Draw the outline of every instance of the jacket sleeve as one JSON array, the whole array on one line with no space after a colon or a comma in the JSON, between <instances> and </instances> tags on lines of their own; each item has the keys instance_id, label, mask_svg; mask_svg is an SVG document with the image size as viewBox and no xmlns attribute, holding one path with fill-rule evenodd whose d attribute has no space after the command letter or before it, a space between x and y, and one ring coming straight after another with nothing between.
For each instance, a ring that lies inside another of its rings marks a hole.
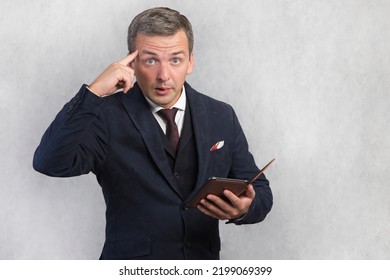
<instances>
[{"instance_id":1,"label":"jacket sleeve","mask_svg":"<svg viewBox=\"0 0 390 280\"><path fill-rule=\"evenodd\" d=\"M108 129L103 114L100 113L104 102L104 98L100 98L92 93L83 85L78 93L65 105L45 132L38 147L35 152L33 160L33 168L37 171L50 176L59 177L66 177L75 176L92 172L96 173L102 164L106 156L108 149Z\"/></svg>"},{"instance_id":2,"label":"jacket sleeve","mask_svg":"<svg viewBox=\"0 0 390 280\"><path fill-rule=\"evenodd\" d=\"M233 111L233 124L234 138L232 166L228 177L246 179L252 179L260 170L256 165L253 157L249 150L248 144L245 136L237 117ZM247 213L243 218L229 221L228 223L235 223L236 225L256 223L263 221L272 208L273 200L272 192L269 186L269 182L263 173L253 184L256 194L252 203Z\"/></svg>"}]
</instances>

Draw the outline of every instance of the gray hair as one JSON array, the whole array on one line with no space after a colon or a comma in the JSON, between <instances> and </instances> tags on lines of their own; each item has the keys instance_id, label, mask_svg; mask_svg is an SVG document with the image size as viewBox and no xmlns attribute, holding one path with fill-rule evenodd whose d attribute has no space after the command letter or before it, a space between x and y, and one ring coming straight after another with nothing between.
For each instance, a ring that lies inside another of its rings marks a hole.
<instances>
[{"instance_id":1,"label":"gray hair","mask_svg":"<svg viewBox=\"0 0 390 280\"><path fill-rule=\"evenodd\" d=\"M193 32L191 24L188 19L177 11L167 8L163 7L159 7L146 10L136 16L132 21L128 29L128 35L127 40L129 53L135 52L135 42L137 34L167 36L171 36L182 30L184 31L188 40L189 50L191 54L193 50L194 40Z\"/></svg>"}]
</instances>

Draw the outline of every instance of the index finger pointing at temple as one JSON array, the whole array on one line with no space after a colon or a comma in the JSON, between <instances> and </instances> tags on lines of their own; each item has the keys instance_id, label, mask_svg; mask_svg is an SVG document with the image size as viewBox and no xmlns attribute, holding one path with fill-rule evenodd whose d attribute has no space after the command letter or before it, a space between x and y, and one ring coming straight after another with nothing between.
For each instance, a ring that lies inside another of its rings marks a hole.
<instances>
[{"instance_id":1,"label":"index finger pointing at temple","mask_svg":"<svg viewBox=\"0 0 390 280\"><path fill-rule=\"evenodd\" d=\"M127 66L129 66L131 62L135 59L138 54L138 50L136 50L132 53L131 53L119 61L120 64Z\"/></svg>"}]
</instances>

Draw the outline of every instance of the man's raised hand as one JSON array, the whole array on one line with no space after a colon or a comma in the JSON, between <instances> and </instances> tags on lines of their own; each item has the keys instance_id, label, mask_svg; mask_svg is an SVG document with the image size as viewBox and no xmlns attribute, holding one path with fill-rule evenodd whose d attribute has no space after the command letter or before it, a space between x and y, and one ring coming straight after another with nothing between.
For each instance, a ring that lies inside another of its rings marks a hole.
<instances>
[{"instance_id":1,"label":"man's raised hand","mask_svg":"<svg viewBox=\"0 0 390 280\"><path fill-rule=\"evenodd\" d=\"M131 64L134 60L138 54L137 50L120 60L112 64L103 71L88 87L91 92L101 97L102 96L110 95L116 92L117 90L122 89L125 93L130 90L133 86L133 79L135 75Z\"/></svg>"}]
</instances>

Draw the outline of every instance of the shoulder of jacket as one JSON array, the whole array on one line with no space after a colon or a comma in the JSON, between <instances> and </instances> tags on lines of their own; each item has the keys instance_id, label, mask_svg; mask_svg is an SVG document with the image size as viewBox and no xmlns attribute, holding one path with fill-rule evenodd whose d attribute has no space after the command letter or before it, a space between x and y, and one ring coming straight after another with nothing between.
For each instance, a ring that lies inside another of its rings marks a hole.
<instances>
[{"instance_id":1,"label":"shoulder of jacket","mask_svg":"<svg viewBox=\"0 0 390 280\"><path fill-rule=\"evenodd\" d=\"M201 102L205 104L210 107L216 107L230 111L234 111L233 107L229 104L223 101L214 98L208 95L202 93L194 89L187 83L185 83L186 90L186 94L188 95L192 95L192 97L196 98Z\"/></svg>"}]
</instances>

